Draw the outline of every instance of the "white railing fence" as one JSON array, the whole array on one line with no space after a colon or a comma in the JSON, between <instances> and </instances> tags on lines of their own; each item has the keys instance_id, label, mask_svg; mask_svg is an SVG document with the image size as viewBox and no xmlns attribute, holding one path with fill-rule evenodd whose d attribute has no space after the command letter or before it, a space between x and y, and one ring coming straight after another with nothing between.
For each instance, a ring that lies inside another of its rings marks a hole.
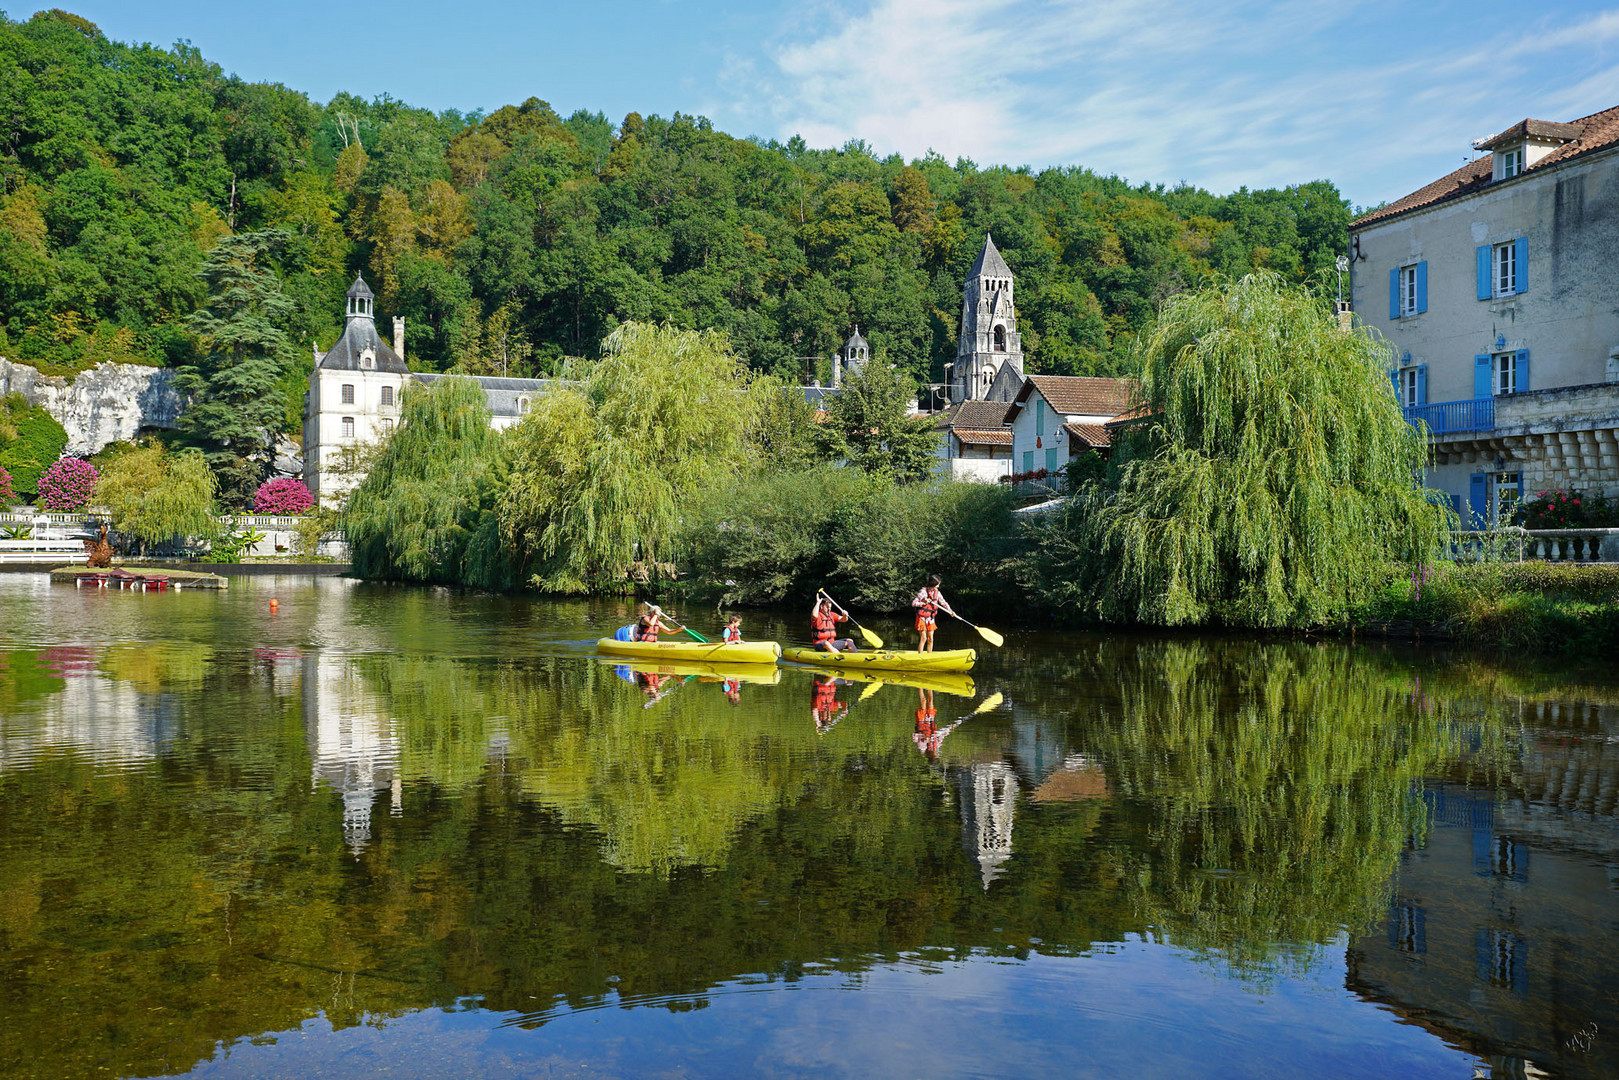
<instances>
[{"instance_id":1,"label":"white railing fence","mask_svg":"<svg viewBox=\"0 0 1619 1080\"><path fill-rule=\"evenodd\" d=\"M1449 555L1455 561L1537 561L1591 563L1619 563L1619 529L1603 528L1556 529L1530 530L1515 526L1506 526L1494 529L1452 532Z\"/></svg>"}]
</instances>

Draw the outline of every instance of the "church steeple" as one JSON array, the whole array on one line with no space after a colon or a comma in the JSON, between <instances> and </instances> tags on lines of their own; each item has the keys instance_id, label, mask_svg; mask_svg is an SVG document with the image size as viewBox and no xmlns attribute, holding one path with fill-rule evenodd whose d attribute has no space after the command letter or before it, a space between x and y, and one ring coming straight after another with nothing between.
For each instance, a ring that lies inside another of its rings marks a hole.
<instances>
[{"instance_id":1,"label":"church steeple","mask_svg":"<svg viewBox=\"0 0 1619 1080\"><path fill-rule=\"evenodd\" d=\"M965 283L962 315L952 389L954 401L987 399L1000 371L1009 364L1020 383L1023 369L1021 337L1016 328L1013 274L987 232L984 247L969 271Z\"/></svg>"}]
</instances>

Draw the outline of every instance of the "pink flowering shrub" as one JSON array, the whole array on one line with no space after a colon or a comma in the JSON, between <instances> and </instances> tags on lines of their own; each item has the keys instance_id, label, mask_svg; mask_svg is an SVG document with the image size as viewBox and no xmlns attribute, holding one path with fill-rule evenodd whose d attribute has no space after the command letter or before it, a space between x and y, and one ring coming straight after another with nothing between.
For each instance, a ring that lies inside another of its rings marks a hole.
<instances>
[{"instance_id":1,"label":"pink flowering shrub","mask_svg":"<svg viewBox=\"0 0 1619 1080\"><path fill-rule=\"evenodd\" d=\"M54 511L77 511L87 506L92 498L100 475L94 465L81 458L66 457L60 459L47 468L40 478L38 484L40 504L44 509Z\"/></svg>"},{"instance_id":2,"label":"pink flowering shrub","mask_svg":"<svg viewBox=\"0 0 1619 1080\"><path fill-rule=\"evenodd\" d=\"M13 488L11 475L4 467L0 465L0 506L10 505L16 501L17 497Z\"/></svg>"},{"instance_id":3,"label":"pink flowering shrub","mask_svg":"<svg viewBox=\"0 0 1619 1080\"><path fill-rule=\"evenodd\" d=\"M1517 520L1529 529L1591 528L1607 528L1619 525L1619 500L1572 491L1553 489L1541 491L1518 509Z\"/></svg>"},{"instance_id":4,"label":"pink flowering shrub","mask_svg":"<svg viewBox=\"0 0 1619 1080\"><path fill-rule=\"evenodd\" d=\"M306 513L313 507L315 500L311 492L301 481L291 478L277 478L266 482L257 489L254 499L254 511L259 514L285 516L297 516Z\"/></svg>"}]
</instances>

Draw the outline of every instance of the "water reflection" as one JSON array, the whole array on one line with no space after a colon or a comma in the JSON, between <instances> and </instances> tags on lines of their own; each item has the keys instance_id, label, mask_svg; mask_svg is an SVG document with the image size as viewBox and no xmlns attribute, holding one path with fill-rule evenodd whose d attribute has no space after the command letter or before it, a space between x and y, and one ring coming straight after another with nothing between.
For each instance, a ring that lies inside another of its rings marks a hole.
<instances>
[{"instance_id":1,"label":"water reflection","mask_svg":"<svg viewBox=\"0 0 1619 1080\"><path fill-rule=\"evenodd\" d=\"M787 1029L845 1009L765 992L833 986L862 998L848 1024L881 1043L916 1015L914 995L948 993L988 1044L939 1059L935 1073L969 1073L989 1058L1059 1067L1080 1024L1089 1061L1170 1076L1189 1060L1218 1075L1257 1066L1418 1076L1462 1063L1580 1077L1614 1074L1615 980L1603 964L1619 919L1614 700L1599 686L1565 692L1503 669L1332 647L1081 638L1013 648L963 686L883 685L809 673L621 672L585 654L615 610L451 596L439 615L420 591L261 584L171 609L162 625L72 594L10 596L0 579L0 603L28 613L27 635L0 628L0 1076L151 1075L265 1059L242 1045L275 1032L432 1031L445 1041L440 1071L478 1073L481 1052L452 1034L469 1024L524 1033L601 1006L635 1007L613 1026L646 1056L560 1059L579 1071L634 1075L688 1044L699 1075L746 1071ZM1215 1061L1178 1041L1188 1036L1265 1048ZM797 1046L805 1068L855 1074ZM1356 1052L1323 1049L1323 1031L1356 1041ZM1287 1039L1265 1025L1297 1009ZM281 595L278 618L263 618L268 588ZM588 1056L588 1037L552 1035ZM1421 1025L1398 1027L1366 1001ZM520 1060L539 1044L504 1044Z\"/></svg>"}]
</instances>

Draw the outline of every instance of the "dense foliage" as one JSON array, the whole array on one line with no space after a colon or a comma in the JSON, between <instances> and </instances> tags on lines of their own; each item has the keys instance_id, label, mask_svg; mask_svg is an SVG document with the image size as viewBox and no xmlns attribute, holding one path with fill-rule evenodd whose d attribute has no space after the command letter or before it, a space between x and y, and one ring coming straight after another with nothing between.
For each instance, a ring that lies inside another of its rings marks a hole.
<instances>
[{"instance_id":1,"label":"dense foliage","mask_svg":"<svg viewBox=\"0 0 1619 1080\"><path fill-rule=\"evenodd\" d=\"M1121 365L1134 335L1166 295L1261 266L1298 280L1325 269L1344 244L1349 209L1330 182L1218 196L1193 188L1137 185L1077 168L984 168L966 160L880 158L860 141L835 150L730 137L697 116L625 117L619 125L585 110L564 119L536 98L489 114L430 113L385 96L369 103L345 92L320 105L293 89L230 77L186 43L169 49L112 42L87 20L53 9L19 22L0 17L0 354L68 372L102 359L187 364L200 332L186 321L207 299L199 270L222 236L280 227L291 239L270 260L293 307L281 323L303 366L286 372L282 398L292 427L311 343L329 345L338 331L347 281L360 269L379 290L379 311L407 316L409 356L427 369L535 373L564 355L589 353L622 321L723 330L751 367L797 379L808 357L826 357L858 321L878 353L910 375L937 378L954 354L962 278L989 231L1017 275L1021 330L1033 371L1106 374Z\"/></svg>"},{"instance_id":2,"label":"dense foliage","mask_svg":"<svg viewBox=\"0 0 1619 1080\"><path fill-rule=\"evenodd\" d=\"M13 393L0 399L0 466L9 471L16 496L32 500L38 493L38 482L44 471L59 459L68 442L68 436L61 424L40 407L30 406L22 395Z\"/></svg>"},{"instance_id":3,"label":"dense foliage","mask_svg":"<svg viewBox=\"0 0 1619 1080\"><path fill-rule=\"evenodd\" d=\"M845 603L876 610L904 609L930 573L942 575L948 595L976 598L1004 613L1008 586L998 571L1012 549L1012 493L1003 487L951 482L896 487L886 474L826 466L797 473L767 473L752 477L692 506L684 524L681 566L689 575L685 589L729 603L765 604L785 601L806 602L823 586Z\"/></svg>"},{"instance_id":4,"label":"dense foliage","mask_svg":"<svg viewBox=\"0 0 1619 1080\"><path fill-rule=\"evenodd\" d=\"M1309 290L1287 286L1273 274L1254 274L1236 283L1171 298L1145 340L1142 385L1147 415L1118 448L1119 461L1109 481L1087 487L1042 530L1026 581L1049 602L1105 619L1171 626L1216 622L1253 627L1306 627L1337 619L1375 587L1388 561L1417 562L1437 552L1446 516L1414 481L1426 458L1422 437L1402 418L1386 378L1387 347L1364 331L1346 331Z\"/></svg>"},{"instance_id":5,"label":"dense foliage","mask_svg":"<svg viewBox=\"0 0 1619 1080\"><path fill-rule=\"evenodd\" d=\"M508 454L504 438L490 427L491 415L484 391L468 378L448 378L425 391L408 388L402 398L400 425L384 441L366 477L349 497L341 519L356 573L367 578L427 581L497 588L513 585L508 563L501 551L495 504L506 484Z\"/></svg>"},{"instance_id":6,"label":"dense foliage","mask_svg":"<svg viewBox=\"0 0 1619 1080\"><path fill-rule=\"evenodd\" d=\"M219 531L215 515L216 478L199 450L170 451L154 439L109 461L96 487L96 501L110 513L113 528L121 535L137 542L143 547L180 538L207 537Z\"/></svg>"},{"instance_id":7,"label":"dense foliage","mask_svg":"<svg viewBox=\"0 0 1619 1080\"><path fill-rule=\"evenodd\" d=\"M88 461L78 457L64 457L51 464L40 476L38 483L39 503L47 511L77 511L85 508L94 496L99 474L95 466Z\"/></svg>"},{"instance_id":8,"label":"dense foliage","mask_svg":"<svg viewBox=\"0 0 1619 1080\"><path fill-rule=\"evenodd\" d=\"M869 473L882 473L901 483L923 480L936 469L942 434L931 415L910 415L908 406L915 394L911 379L881 364L868 364L863 371L844 380L842 390L827 407L820 433L824 456L847 463Z\"/></svg>"},{"instance_id":9,"label":"dense foliage","mask_svg":"<svg viewBox=\"0 0 1619 1080\"><path fill-rule=\"evenodd\" d=\"M1619 500L1589 492L1554 490L1542 490L1532 499L1526 501L1519 507L1515 516L1516 522L1529 529L1592 528L1606 528L1619 527Z\"/></svg>"},{"instance_id":10,"label":"dense foliage","mask_svg":"<svg viewBox=\"0 0 1619 1080\"><path fill-rule=\"evenodd\" d=\"M253 507L255 513L267 515L298 516L308 512L314 505L314 496L299 479L281 477L264 482L254 494Z\"/></svg>"}]
</instances>

